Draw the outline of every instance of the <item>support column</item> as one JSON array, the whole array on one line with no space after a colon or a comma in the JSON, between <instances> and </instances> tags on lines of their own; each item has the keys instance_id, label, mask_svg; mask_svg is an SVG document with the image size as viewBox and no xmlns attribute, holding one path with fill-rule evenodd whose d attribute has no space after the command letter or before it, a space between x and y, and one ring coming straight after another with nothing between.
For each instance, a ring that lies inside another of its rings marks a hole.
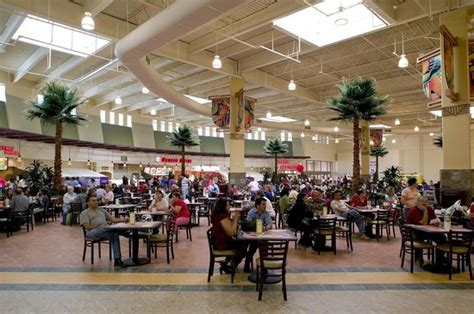
<instances>
[{"instance_id":1,"label":"support column","mask_svg":"<svg viewBox=\"0 0 474 314\"><path fill-rule=\"evenodd\" d=\"M230 159L229 184L235 184L239 187L243 187L245 183L246 172L245 171L245 160L244 156L245 150L245 141L243 125L238 125L239 110L243 111L243 106L239 106L239 99L238 95L239 91L243 91L244 85L245 83L243 78L239 77L231 77L230 92L231 115L230 138Z\"/></svg>"},{"instance_id":2,"label":"support column","mask_svg":"<svg viewBox=\"0 0 474 314\"><path fill-rule=\"evenodd\" d=\"M361 152L361 182L366 183L370 181L370 138L369 125L367 121L361 120L361 135L362 139Z\"/></svg>"},{"instance_id":3,"label":"support column","mask_svg":"<svg viewBox=\"0 0 474 314\"><path fill-rule=\"evenodd\" d=\"M443 48L444 43L443 39L443 35L441 35L442 76L443 80L442 93L442 106L443 168L440 173L441 183L441 194L442 202L446 205L456 199L461 198L466 205L470 204L471 198L471 191L474 184L471 179L471 153L470 134L469 87L468 44L467 38L468 34L468 19L470 15L467 8L444 13L440 17L440 25L444 25L455 38L456 44L453 50L452 60L454 71L454 90L458 95L457 99L450 99L445 76L445 60L449 60L449 56L445 56ZM457 182L460 180L464 182Z\"/></svg>"}]
</instances>

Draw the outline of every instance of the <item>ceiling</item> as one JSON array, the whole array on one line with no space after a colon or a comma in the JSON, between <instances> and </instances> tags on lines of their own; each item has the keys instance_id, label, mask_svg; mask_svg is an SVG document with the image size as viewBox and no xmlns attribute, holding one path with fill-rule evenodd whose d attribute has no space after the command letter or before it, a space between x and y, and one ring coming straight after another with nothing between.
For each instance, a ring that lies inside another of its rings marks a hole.
<instances>
[{"instance_id":1,"label":"ceiling","mask_svg":"<svg viewBox=\"0 0 474 314\"><path fill-rule=\"evenodd\" d=\"M439 129L441 120L434 117L427 108L427 100L422 91L420 66L416 65L416 57L439 47L439 14L474 2L470 0L451 1L445 0L364 0L365 4L389 22L390 26L381 30L320 48L301 41L300 64L282 56L295 50L297 40L272 26L272 20L308 6L307 1L252 0L217 21L213 21L150 55L151 64L167 82L183 93L203 98L229 93L230 76L242 75L246 81L246 95L257 99L256 118L264 117L267 111L298 120L290 125L282 124L282 128L302 127L305 119L309 119L313 132L327 132L334 127L334 122L328 122L334 115L325 104L327 98L336 94L336 85L342 78L373 77L377 80L379 95L389 95L392 101L387 115L376 121L393 127L392 131L413 129L416 124L423 130ZM174 2L169 0L69 0L52 0L48 1L6 0L0 4L0 49L0 72L8 73L8 84L39 86L46 81L60 79L78 88L89 101L87 110L113 110L130 114L140 119L161 119L198 126L212 124L211 119L157 102L159 95L141 94L142 85L118 61L104 68L114 58L114 43ZM30 13L75 27L80 27L80 21L86 8L95 15L96 26L95 33L111 39L112 44L93 55L83 58L60 52L36 53L39 47L11 40L12 29L22 15ZM398 59L393 53L395 40L399 54L402 33L406 55L411 64L405 69L398 68ZM212 57L217 52L225 62L229 62L234 67L217 70L211 68ZM293 78L298 86L296 92L288 91L287 84ZM269 52L258 46L272 47L281 54ZM122 99L122 105L116 105L113 100L119 95ZM401 120L401 126L396 127L392 124L397 117ZM152 110L158 111L156 116L151 115ZM93 73L102 66L101 72ZM342 130L350 131L342 125Z\"/></svg>"}]
</instances>

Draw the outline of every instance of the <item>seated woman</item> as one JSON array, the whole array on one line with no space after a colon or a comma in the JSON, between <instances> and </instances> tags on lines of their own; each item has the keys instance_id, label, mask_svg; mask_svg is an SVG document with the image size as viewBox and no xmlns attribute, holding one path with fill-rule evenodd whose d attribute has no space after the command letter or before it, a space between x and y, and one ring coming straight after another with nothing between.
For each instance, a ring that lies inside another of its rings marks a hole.
<instances>
[{"instance_id":1,"label":"seated woman","mask_svg":"<svg viewBox=\"0 0 474 314\"><path fill-rule=\"evenodd\" d=\"M176 226L181 226L189 224L190 220L190 212L188 206L181 198L181 196L179 192L173 192L170 201L170 211L175 215L177 219L176 222Z\"/></svg>"},{"instance_id":2,"label":"seated woman","mask_svg":"<svg viewBox=\"0 0 474 314\"><path fill-rule=\"evenodd\" d=\"M228 192L229 197L233 198L234 199L238 199L239 196L243 194L238 190L236 184L232 184L232 185Z\"/></svg>"},{"instance_id":3,"label":"seated woman","mask_svg":"<svg viewBox=\"0 0 474 314\"><path fill-rule=\"evenodd\" d=\"M357 211L353 209L349 209L344 201L342 201L342 192L338 190L334 192L334 198L331 203L331 207L335 214L342 217L347 218L354 219L358 228L360 238L366 240L370 239L366 234L366 228L364 219L361 214Z\"/></svg>"},{"instance_id":4,"label":"seated woman","mask_svg":"<svg viewBox=\"0 0 474 314\"><path fill-rule=\"evenodd\" d=\"M366 191L364 190L359 190L358 193L353 195L350 202L350 206L353 207L362 208L366 208L368 204L368 200Z\"/></svg>"},{"instance_id":5,"label":"seated woman","mask_svg":"<svg viewBox=\"0 0 474 314\"><path fill-rule=\"evenodd\" d=\"M151 203L148 209L152 212L165 211L166 211L169 209L169 205L167 200L165 199L162 191L161 190L157 190L155 194L155 197Z\"/></svg>"},{"instance_id":6,"label":"seated woman","mask_svg":"<svg viewBox=\"0 0 474 314\"><path fill-rule=\"evenodd\" d=\"M298 243L298 248L303 249L310 253L314 252L311 246L311 240L310 235L312 231L311 227L302 221L306 218L313 218L313 212L307 208L306 203L308 196L304 193L299 193L297 197L294 205L292 209L290 210L288 218L288 224L290 227L303 232L302 236Z\"/></svg>"},{"instance_id":7,"label":"seated woman","mask_svg":"<svg viewBox=\"0 0 474 314\"><path fill-rule=\"evenodd\" d=\"M232 260L236 268L246 255L246 246L244 241L237 241L233 238L236 234L240 217L240 212L236 211L231 219L229 211L230 207L229 202L224 199L218 199L215 204L214 208L212 212L211 221L212 226L211 230L214 240L214 247L218 250L237 250L235 257L228 257L225 262L221 264L220 272L231 273L231 268L229 264Z\"/></svg>"},{"instance_id":8,"label":"seated woman","mask_svg":"<svg viewBox=\"0 0 474 314\"><path fill-rule=\"evenodd\" d=\"M392 187L388 187L387 190L387 192L384 198L384 203L388 204L387 205L386 207L387 207L398 204L398 198L396 194L394 192L394 188Z\"/></svg>"}]
</instances>

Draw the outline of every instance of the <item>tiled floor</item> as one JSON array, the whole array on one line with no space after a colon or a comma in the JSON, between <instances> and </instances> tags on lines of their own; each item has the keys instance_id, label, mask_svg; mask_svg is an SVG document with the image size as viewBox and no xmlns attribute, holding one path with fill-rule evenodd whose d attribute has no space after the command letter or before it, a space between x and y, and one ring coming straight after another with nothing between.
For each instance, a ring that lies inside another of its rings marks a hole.
<instances>
[{"instance_id":1,"label":"tiled floor","mask_svg":"<svg viewBox=\"0 0 474 314\"><path fill-rule=\"evenodd\" d=\"M258 302L254 285L247 280L247 274L239 272L233 285L228 275L219 275L217 269L209 285L207 281L208 251L204 222L197 228L193 228L193 242L186 241L184 231L175 247L175 258L168 266L163 249L159 253L158 259L147 265L123 270L114 269L108 258L108 250L104 249L103 256L91 266L89 254L83 263L81 259L83 242L82 231L79 227L62 226L51 222L45 225L39 223L33 232L20 231L9 238L0 233L0 313L37 312L83 313L110 312L184 312L297 312L407 312L426 313L434 311L471 312L474 281L470 281L467 274L456 274L450 282L446 275L432 274L418 268L413 275L401 268L399 256L400 239L363 241L354 238L354 252L346 250L344 241L338 241L337 256L328 251L317 256L290 248L288 264L288 302L283 302L280 285L269 286L265 290L262 302ZM128 255L128 245L122 237L122 255Z\"/></svg>"}]
</instances>

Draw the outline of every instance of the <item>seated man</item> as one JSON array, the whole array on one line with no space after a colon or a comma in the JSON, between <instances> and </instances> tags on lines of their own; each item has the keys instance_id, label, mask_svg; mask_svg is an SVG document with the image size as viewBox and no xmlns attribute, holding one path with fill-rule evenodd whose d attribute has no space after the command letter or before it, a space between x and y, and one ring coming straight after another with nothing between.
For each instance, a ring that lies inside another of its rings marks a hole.
<instances>
[{"instance_id":1,"label":"seated man","mask_svg":"<svg viewBox=\"0 0 474 314\"><path fill-rule=\"evenodd\" d=\"M261 198L263 198L266 202L266 209L265 207L266 212L268 212L272 218L275 217L275 212L273 208L273 206L271 202L265 195L263 191L258 191L256 194L256 199Z\"/></svg>"},{"instance_id":2,"label":"seated man","mask_svg":"<svg viewBox=\"0 0 474 314\"><path fill-rule=\"evenodd\" d=\"M105 188L106 193L105 194L103 198L103 203L106 204L113 204L114 200L114 194L111 187L108 185L106 185Z\"/></svg>"},{"instance_id":3,"label":"seated man","mask_svg":"<svg viewBox=\"0 0 474 314\"><path fill-rule=\"evenodd\" d=\"M104 229L107 224L111 222L114 223L127 221L123 219L113 217L105 210L101 208L98 208L98 200L96 196L90 193L87 198L87 202L88 208L81 212L80 217L80 223L87 231L86 235L91 238L98 239L109 240L112 246L113 254L115 261L113 266L126 267L121 258L121 254L119 236L116 231Z\"/></svg>"},{"instance_id":4,"label":"seated man","mask_svg":"<svg viewBox=\"0 0 474 314\"><path fill-rule=\"evenodd\" d=\"M437 217L435 213L433 208L429 206L429 200L423 196L419 196L416 201L416 205L409 210L406 220L406 224L423 225L434 225L439 226L441 222ZM446 239L445 235L441 234L436 234L423 232L414 230L414 237L419 240L429 240L433 241L438 245L445 243ZM442 251L436 249L437 255L436 260L437 264L442 262L444 260Z\"/></svg>"},{"instance_id":5,"label":"seated man","mask_svg":"<svg viewBox=\"0 0 474 314\"><path fill-rule=\"evenodd\" d=\"M342 201L342 192L338 190L334 192L334 198L331 203L331 207L335 214L342 217L347 218L351 218L355 221L359 231L360 238L366 240L371 239L366 235L366 231L365 222L363 216L359 214L356 210L348 208L344 201Z\"/></svg>"},{"instance_id":6,"label":"seated man","mask_svg":"<svg viewBox=\"0 0 474 314\"><path fill-rule=\"evenodd\" d=\"M248 213L246 217L247 221L255 222L257 219L261 219L263 226L264 230L268 230L272 229L272 225L273 223L269 213L266 210L266 199L262 197L256 199L255 204L255 208L251 209ZM245 261L244 272L251 272L250 266L252 263L254 254L255 254L258 248L258 241L251 241L248 249Z\"/></svg>"},{"instance_id":7,"label":"seated man","mask_svg":"<svg viewBox=\"0 0 474 314\"><path fill-rule=\"evenodd\" d=\"M307 204L309 208L312 212L316 214L317 213L322 214L323 210L323 209L326 205L326 201L322 199L322 195L320 191L314 190L312 193L311 198L308 199Z\"/></svg>"},{"instance_id":8,"label":"seated man","mask_svg":"<svg viewBox=\"0 0 474 314\"><path fill-rule=\"evenodd\" d=\"M71 203L75 202L77 200L77 196L75 192L74 191L74 187L72 186L68 186L67 189L67 193L64 194L63 199L63 213L61 225L67 224L66 223L68 213L71 211Z\"/></svg>"},{"instance_id":9,"label":"seated man","mask_svg":"<svg viewBox=\"0 0 474 314\"><path fill-rule=\"evenodd\" d=\"M13 229L17 231L20 227L22 223L22 218L19 217L23 215L28 211L29 205L29 201L28 197L24 195L24 192L22 188L18 187L16 190L15 194L12 198L10 204L11 210L13 214Z\"/></svg>"}]
</instances>

